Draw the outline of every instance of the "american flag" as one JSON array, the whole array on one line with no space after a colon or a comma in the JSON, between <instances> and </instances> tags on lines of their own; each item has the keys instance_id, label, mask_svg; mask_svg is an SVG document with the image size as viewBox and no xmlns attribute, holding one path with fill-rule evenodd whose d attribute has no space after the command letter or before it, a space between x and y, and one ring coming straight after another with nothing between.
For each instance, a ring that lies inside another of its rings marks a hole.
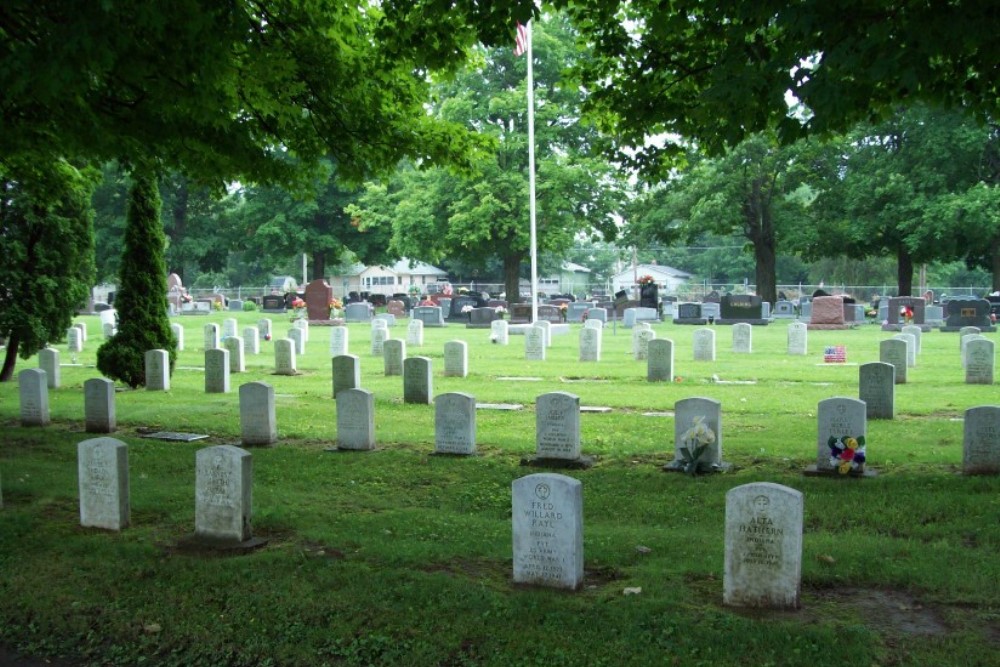
<instances>
[{"instance_id":1,"label":"american flag","mask_svg":"<svg viewBox=\"0 0 1000 667\"><path fill-rule=\"evenodd\" d=\"M826 346L824 349L824 363L845 363L847 360L846 351L846 347L842 345L838 345L834 346Z\"/></svg>"},{"instance_id":2,"label":"american flag","mask_svg":"<svg viewBox=\"0 0 1000 667\"><path fill-rule=\"evenodd\" d=\"M516 33L514 53L515 56L522 56L527 50L527 30L525 26L519 23L518 22L516 29Z\"/></svg>"}]
</instances>

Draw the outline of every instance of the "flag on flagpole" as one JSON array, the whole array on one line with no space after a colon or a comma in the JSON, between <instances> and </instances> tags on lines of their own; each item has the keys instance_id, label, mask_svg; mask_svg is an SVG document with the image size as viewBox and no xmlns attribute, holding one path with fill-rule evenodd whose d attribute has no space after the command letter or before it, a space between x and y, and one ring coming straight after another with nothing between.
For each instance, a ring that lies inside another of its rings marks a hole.
<instances>
[{"instance_id":1,"label":"flag on flagpole","mask_svg":"<svg viewBox=\"0 0 1000 667\"><path fill-rule=\"evenodd\" d=\"M516 33L514 55L519 57L525 53L527 49L527 40L528 40L526 27L518 22L516 29Z\"/></svg>"}]
</instances>

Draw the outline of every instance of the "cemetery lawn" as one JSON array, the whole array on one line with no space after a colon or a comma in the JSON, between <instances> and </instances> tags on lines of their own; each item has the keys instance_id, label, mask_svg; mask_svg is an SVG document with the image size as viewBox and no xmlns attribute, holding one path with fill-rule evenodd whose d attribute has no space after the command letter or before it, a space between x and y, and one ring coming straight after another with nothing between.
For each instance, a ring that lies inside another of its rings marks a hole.
<instances>
[{"instance_id":1,"label":"cemetery lawn","mask_svg":"<svg viewBox=\"0 0 1000 667\"><path fill-rule=\"evenodd\" d=\"M273 376L273 342L265 342L226 394L204 394L202 325L235 315L242 327L256 323L259 312L179 318L187 339L167 392L118 391L118 438L129 444L132 526L118 533L80 528L75 445L84 438L82 382L99 374L93 366L101 335L97 317L81 317L91 333L76 361L61 343L62 387L50 391L52 426L20 428L17 382L0 384L0 486L0 646L28 655L63 658L80 665L638 665L995 665L1000 647L1000 476L961 476L963 411L999 402L996 386L964 385L957 333L926 332L917 366L896 390L896 420L868 422L868 461L879 477L859 480L804 477L800 471L816 460L816 405L826 397L857 397L858 366L822 364L823 345L845 344L850 364L878 361L878 341L891 335L870 324L851 331L810 331L808 356L787 357L785 323L753 328L753 354L731 353L731 328L717 325L717 361L692 362L692 327L658 323L656 334L676 341L675 383L647 383L645 362L632 361L630 331L605 329L601 363L578 363L578 324L554 339L546 362L525 362L523 337L512 335L509 347L490 344L488 330L425 328L425 346L406 351L433 359L433 393L462 390L483 403L522 404L521 411L478 410L478 457L433 457L433 407L402 404L402 378L382 376L382 360L369 354L370 327L350 324L350 350L362 359L362 385L375 393L376 452L329 453L336 441L327 328L312 327L298 377ZM578 593L513 585L511 574L511 482L537 470L519 464L534 453L535 397L550 390L577 393L583 404L612 410L581 415L582 452L597 459L590 470L565 472L583 482L585 585ZM799 489L806 498L800 611L735 610L722 605L725 493L735 486L761 480ZM253 532L268 545L244 556L221 556L184 552L176 544L194 531L194 453L204 446L239 443L238 385L260 379L275 387L280 443L253 452ZM695 478L660 470L673 456L674 402L695 395L722 401L723 455L734 471ZM452 338L469 341L469 378L443 378L443 344ZM164 430L205 434L209 438L190 443L144 439L141 434ZM276 338L283 336L289 322L273 314ZM390 331L405 340L405 320ZM18 370L38 365L34 358L19 362Z\"/></svg>"}]
</instances>

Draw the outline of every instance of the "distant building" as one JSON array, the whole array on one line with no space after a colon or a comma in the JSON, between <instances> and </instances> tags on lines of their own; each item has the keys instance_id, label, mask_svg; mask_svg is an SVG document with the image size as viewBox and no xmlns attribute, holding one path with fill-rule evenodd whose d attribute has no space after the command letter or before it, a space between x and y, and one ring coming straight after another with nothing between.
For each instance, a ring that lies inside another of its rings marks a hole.
<instances>
[{"instance_id":1,"label":"distant building","mask_svg":"<svg viewBox=\"0 0 1000 667\"><path fill-rule=\"evenodd\" d=\"M691 274L668 266L656 264L640 264L634 267L630 266L612 276L612 286L614 291L629 290L637 286L637 279L647 275L652 276L659 287L661 294L673 294L677 289L691 278Z\"/></svg>"},{"instance_id":2,"label":"distant building","mask_svg":"<svg viewBox=\"0 0 1000 667\"><path fill-rule=\"evenodd\" d=\"M539 292L547 295L558 294L572 294L581 298L587 295L590 289L591 270L583 266L570 262L564 262L557 273L538 277L538 286ZM523 296L530 296L530 280L521 279L520 284L520 290Z\"/></svg>"},{"instance_id":3,"label":"distant building","mask_svg":"<svg viewBox=\"0 0 1000 667\"><path fill-rule=\"evenodd\" d=\"M355 264L342 274L328 279L335 292L346 294L352 291L390 295L394 293L408 292L411 285L415 285L423 292L429 291L427 287L447 280L447 272L424 262L412 261L405 258L392 265L367 267L361 264Z\"/></svg>"}]
</instances>

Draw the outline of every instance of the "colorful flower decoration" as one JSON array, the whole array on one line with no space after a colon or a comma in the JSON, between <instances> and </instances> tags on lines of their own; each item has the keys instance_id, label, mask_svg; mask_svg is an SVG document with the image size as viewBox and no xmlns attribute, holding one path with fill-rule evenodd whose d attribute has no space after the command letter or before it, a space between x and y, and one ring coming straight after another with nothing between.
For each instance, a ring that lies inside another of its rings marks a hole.
<instances>
[{"instance_id":1,"label":"colorful flower decoration","mask_svg":"<svg viewBox=\"0 0 1000 667\"><path fill-rule=\"evenodd\" d=\"M830 464L841 474L845 475L852 472L862 472L866 461L865 444L865 436L843 436L839 438L831 436L828 440L828 446L830 450Z\"/></svg>"}]
</instances>

